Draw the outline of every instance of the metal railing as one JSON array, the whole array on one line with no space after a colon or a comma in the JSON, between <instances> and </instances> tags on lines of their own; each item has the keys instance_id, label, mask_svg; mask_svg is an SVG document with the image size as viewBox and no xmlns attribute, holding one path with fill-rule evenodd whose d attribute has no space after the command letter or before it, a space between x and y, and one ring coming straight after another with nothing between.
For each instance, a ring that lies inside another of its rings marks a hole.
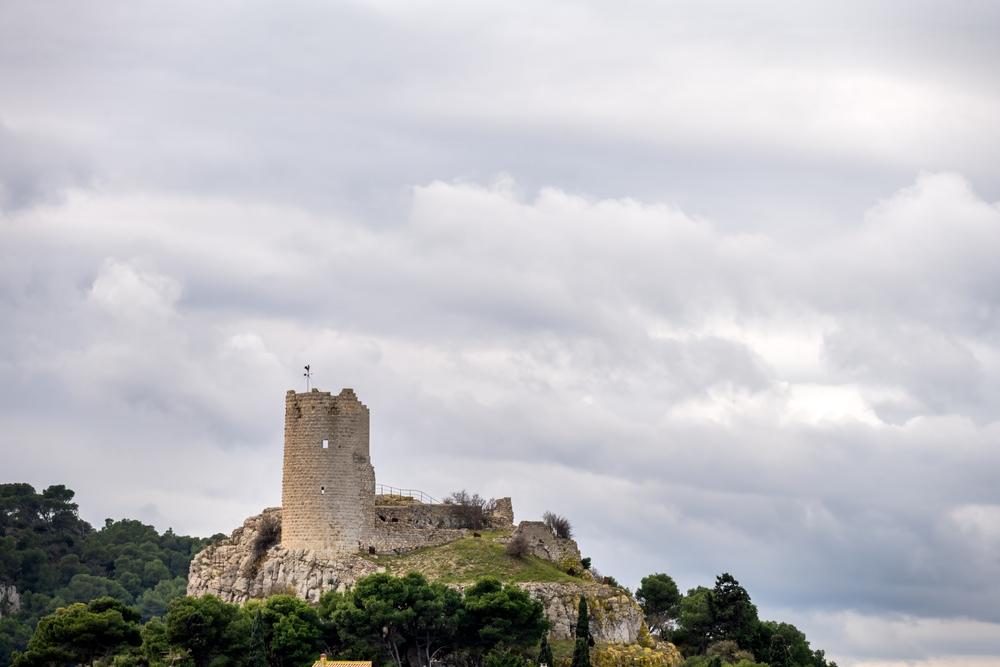
<instances>
[{"instance_id":1,"label":"metal railing","mask_svg":"<svg viewBox=\"0 0 1000 667\"><path fill-rule=\"evenodd\" d=\"M383 484L376 484L376 495L382 495L404 497L409 497L423 504L440 504L440 501L422 491L415 489L405 489Z\"/></svg>"}]
</instances>

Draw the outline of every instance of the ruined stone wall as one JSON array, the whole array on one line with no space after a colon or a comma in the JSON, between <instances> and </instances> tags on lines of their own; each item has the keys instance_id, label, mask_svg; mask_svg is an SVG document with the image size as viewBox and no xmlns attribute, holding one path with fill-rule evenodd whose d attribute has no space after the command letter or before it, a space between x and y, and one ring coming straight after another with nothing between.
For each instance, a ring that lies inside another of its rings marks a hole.
<instances>
[{"instance_id":1,"label":"ruined stone wall","mask_svg":"<svg viewBox=\"0 0 1000 667\"><path fill-rule=\"evenodd\" d=\"M455 504L426 504L412 502L410 503L376 504L375 508L376 526L380 523L394 523L423 528L464 528L467 509ZM512 527L513 512L510 498L502 498L497 501L497 507L487 519L487 528L499 529Z\"/></svg>"},{"instance_id":2,"label":"ruined stone wall","mask_svg":"<svg viewBox=\"0 0 1000 667\"><path fill-rule=\"evenodd\" d=\"M512 527L514 519L512 501L510 497L496 498L496 500L491 518L491 527L498 528L503 528Z\"/></svg>"},{"instance_id":3,"label":"ruined stone wall","mask_svg":"<svg viewBox=\"0 0 1000 667\"><path fill-rule=\"evenodd\" d=\"M377 553L404 553L421 547L439 545L462 538L472 532L463 528L463 508L455 505L410 503L412 504L375 505L375 523L370 543Z\"/></svg>"},{"instance_id":4,"label":"ruined stone wall","mask_svg":"<svg viewBox=\"0 0 1000 667\"><path fill-rule=\"evenodd\" d=\"M293 550L304 549L327 553L355 552L368 547L374 523L374 470L369 459L369 409L357 399L353 389L344 389L336 396L315 389L306 393L286 392L285 434L282 494L282 547Z\"/></svg>"},{"instance_id":5,"label":"ruined stone wall","mask_svg":"<svg viewBox=\"0 0 1000 667\"><path fill-rule=\"evenodd\" d=\"M522 535L527 541L531 555L548 560L561 566L579 566L581 558L579 548L576 542L570 538L558 538L545 523L540 521L521 521L512 536Z\"/></svg>"},{"instance_id":6,"label":"ruined stone wall","mask_svg":"<svg viewBox=\"0 0 1000 667\"><path fill-rule=\"evenodd\" d=\"M442 545L470 535L473 531L457 528L439 528L400 523L386 523L378 522L375 526L369 541L372 549L378 554L405 553L422 547Z\"/></svg>"},{"instance_id":7,"label":"ruined stone wall","mask_svg":"<svg viewBox=\"0 0 1000 667\"><path fill-rule=\"evenodd\" d=\"M376 524L398 524L402 526L425 528L451 528L455 529L463 527L463 508L457 505L439 504L423 504L416 503L407 505L376 505L375 510Z\"/></svg>"},{"instance_id":8,"label":"ruined stone wall","mask_svg":"<svg viewBox=\"0 0 1000 667\"><path fill-rule=\"evenodd\" d=\"M409 504L376 505L374 529L370 543L377 553L400 553L421 547L441 544L461 538L473 532L465 528L468 509L454 504L423 504L414 502ZM483 529L499 529L512 528L513 511L510 498L502 498L497 503L498 509L492 513Z\"/></svg>"}]
</instances>

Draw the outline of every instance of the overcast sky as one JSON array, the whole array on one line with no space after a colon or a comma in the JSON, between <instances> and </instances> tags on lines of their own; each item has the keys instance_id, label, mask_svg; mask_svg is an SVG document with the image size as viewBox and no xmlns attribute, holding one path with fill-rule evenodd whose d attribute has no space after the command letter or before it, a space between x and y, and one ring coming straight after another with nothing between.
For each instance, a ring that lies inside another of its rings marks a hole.
<instances>
[{"instance_id":1,"label":"overcast sky","mask_svg":"<svg viewBox=\"0 0 1000 667\"><path fill-rule=\"evenodd\" d=\"M379 481L441 496L459 488L513 498L517 519L537 518L546 508L568 516L594 565L632 587L648 572L668 571L685 590L730 570L749 590L764 616L793 622L843 666L987 667L1000 664L1000 82L1000 4L984 0L815 2L234 2L0 2L0 480L73 487L86 519L131 517L199 536L230 531L261 508L279 504L284 391L302 387L302 365L310 363L323 390L352 386L371 409L373 461Z\"/></svg>"}]
</instances>

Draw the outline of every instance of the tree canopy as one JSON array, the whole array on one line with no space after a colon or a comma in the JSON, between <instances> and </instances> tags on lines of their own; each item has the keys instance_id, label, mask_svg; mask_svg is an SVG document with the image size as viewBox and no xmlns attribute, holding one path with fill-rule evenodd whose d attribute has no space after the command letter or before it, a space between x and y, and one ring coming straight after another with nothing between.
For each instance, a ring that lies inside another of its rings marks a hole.
<instances>
[{"instance_id":1,"label":"tree canopy","mask_svg":"<svg viewBox=\"0 0 1000 667\"><path fill-rule=\"evenodd\" d=\"M639 587L636 591L636 599L642 607L645 619L651 631L660 634L671 629L679 614L682 595L672 577L663 573L657 573L646 576L642 579Z\"/></svg>"},{"instance_id":2,"label":"tree canopy","mask_svg":"<svg viewBox=\"0 0 1000 667\"><path fill-rule=\"evenodd\" d=\"M107 520L99 531L79 517L74 491L63 485L51 485L39 493L29 483L0 483L0 584L14 586L21 598L20 612L0 618L0 664L9 664L13 652L24 648L39 619L59 609L105 597L114 598L124 605L136 608L144 620L163 614L170 600L184 594L188 567L192 556L211 540L176 535L170 529L161 535L152 527L133 520Z\"/></svg>"}]
</instances>

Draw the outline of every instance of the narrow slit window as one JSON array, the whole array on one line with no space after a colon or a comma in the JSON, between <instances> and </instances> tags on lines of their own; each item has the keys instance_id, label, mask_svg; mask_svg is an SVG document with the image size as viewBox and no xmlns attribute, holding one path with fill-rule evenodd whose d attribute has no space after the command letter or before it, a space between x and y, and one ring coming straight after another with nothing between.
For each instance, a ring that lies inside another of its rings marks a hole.
<instances>
[{"instance_id":1,"label":"narrow slit window","mask_svg":"<svg viewBox=\"0 0 1000 667\"><path fill-rule=\"evenodd\" d=\"M321 486L321 495L324 495L325 493L325 486Z\"/></svg>"},{"instance_id":2,"label":"narrow slit window","mask_svg":"<svg viewBox=\"0 0 1000 667\"><path fill-rule=\"evenodd\" d=\"M328 449L329 447L329 440L327 439L323 439L322 442L322 448L324 449Z\"/></svg>"}]
</instances>

